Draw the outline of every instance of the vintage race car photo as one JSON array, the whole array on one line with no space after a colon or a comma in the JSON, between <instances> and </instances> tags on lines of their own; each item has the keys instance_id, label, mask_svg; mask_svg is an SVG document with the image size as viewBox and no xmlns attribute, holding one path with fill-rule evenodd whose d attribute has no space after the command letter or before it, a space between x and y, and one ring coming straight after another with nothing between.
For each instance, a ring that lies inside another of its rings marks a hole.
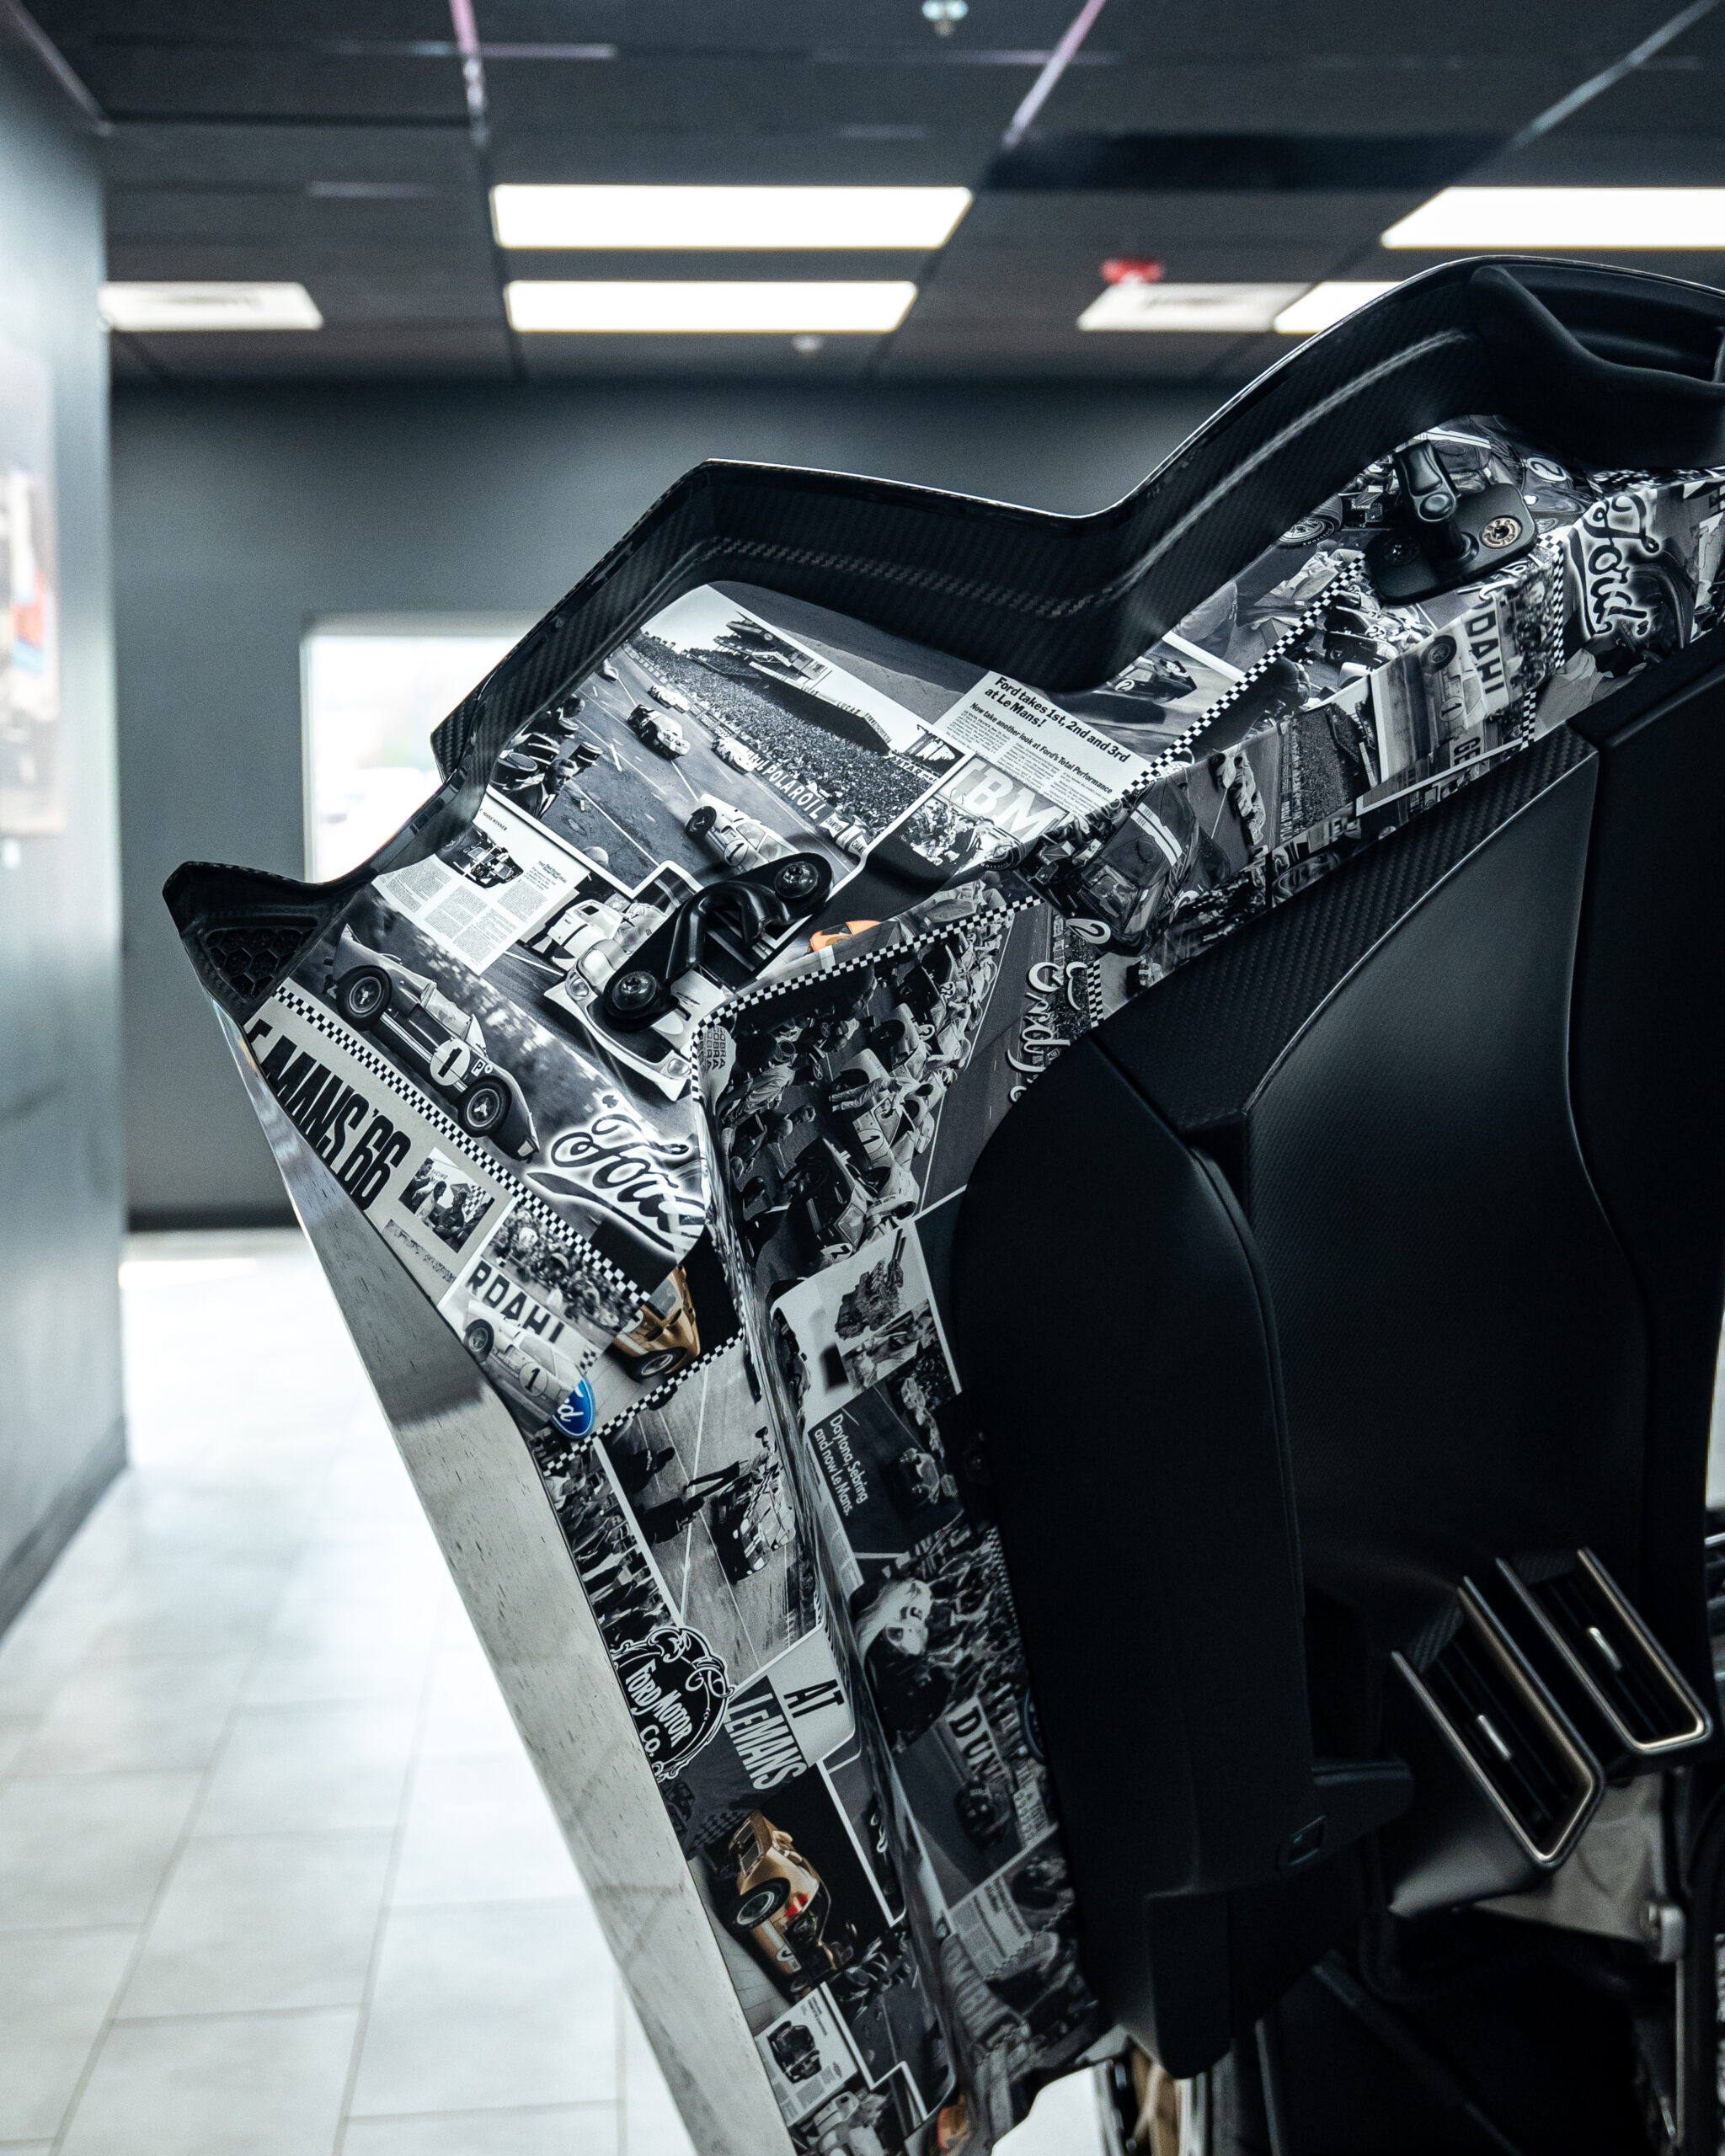
<instances>
[{"instance_id":1,"label":"vintage race car photo","mask_svg":"<svg viewBox=\"0 0 1725 2156\"><path fill-rule=\"evenodd\" d=\"M629 955L655 931L665 918L666 908L617 893L602 899L587 898L575 901L529 940L528 947L560 968L566 977L573 975L600 991Z\"/></svg>"},{"instance_id":2,"label":"vintage race car photo","mask_svg":"<svg viewBox=\"0 0 1725 2156\"><path fill-rule=\"evenodd\" d=\"M799 1224L822 1262L830 1263L852 1254L867 1241L874 1221L867 1192L831 1140L824 1136L802 1153L786 1187L800 1203Z\"/></svg>"},{"instance_id":3,"label":"vintage race car photo","mask_svg":"<svg viewBox=\"0 0 1725 2156\"><path fill-rule=\"evenodd\" d=\"M748 773L760 769L762 760L757 753L735 737L718 733L713 739L713 750L716 756L730 767L741 772Z\"/></svg>"},{"instance_id":4,"label":"vintage race car photo","mask_svg":"<svg viewBox=\"0 0 1725 2156\"><path fill-rule=\"evenodd\" d=\"M878 1193L861 1178L828 1137L804 1150L785 1187L797 1203L793 1217L825 1264L848 1257L884 1228L896 1225L913 1214L921 1193L910 1171L893 1162L884 1174Z\"/></svg>"},{"instance_id":5,"label":"vintage race car photo","mask_svg":"<svg viewBox=\"0 0 1725 2156\"><path fill-rule=\"evenodd\" d=\"M872 835L866 826L857 821L832 819L823 826L835 845L851 860L860 862L868 851Z\"/></svg>"},{"instance_id":6,"label":"vintage race car photo","mask_svg":"<svg viewBox=\"0 0 1725 2156\"><path fill-rule=\"evenodd\" d=\"M989 1848L1006 1837L1011 1817L1000 1795L986 1782L975 1778L964 1783L953 1796L954 1812L964 1831L979 1848Z\"/></svg>"},{"instance_id":7,"label":"vintage race car photo","mask_svg":"<svg viewBox=\"0 0 1725 2156\"><path fill-rule=\"evenodd\" d=\"M944 1473L939 1460L927 1448L915 1444L907 1448L886 1465L884 1474L894 1505L905 1513L913 1515L950 1502L957 1492L953 1478Z\"/></svg>"},{"instance_id":8,"label":"vintage race car photo","mask_svg":"<svg viewBox=\"0 0 1725 2156\"><path fill-rule=\"evenodd\" d=\"M728 1843L724 1860L725 1883L731 1893L728 1919L735 1929L747 1936L772 1976L794 1997L800 1997L826 1977L848 1966L855 1956L855 1944L849 1937L825 1935L832 1914L831 1894L820 1876L796 1850L790 1837L759 1812L751 1812Z\"/></svg>"},{"instance_id":9,"label":"vintage race car photo","mask_svg":"<svg viewBox=\"0 0 1725 2156\"><path fill-rule=\"evenodd\" d=\"M497 759L494 783L531 813L542 815L564 787L578 783L580 775L599 760L601 754L595 744L577 736L574 719L525 735Z\"/></svg>"},{"instance_id":10,"label":"vintage race car photo","mask_svg":"<svg viewBox=\"0 0 1725 2156\"><path fill-rule=\"evenodd\" d=\"M720 1498L712 1509L708 1523L713 1542L727 1577L734 1584L765 1569L770 1557L788 1546L795 1533L789 1498L781 1476L775 1473L750 1478Z\"/></svg>"},{"instance_id":11,"label":"vintage race car photo","mask_svg":"<svg viewBox=\"0 0 1725 2156\"><path fill-rule=\"evenodd\" d=\"M521 874L521 867L500 841L489 839L476 824L446 858L448 865L480 889L494 889L513 880Z\"/></svg>"},{"instance_id":12,"label":"vintage race car photo","mask_svg":"<svg viewBox=\"0 0 1725 2156\"><path fill-rule=\"evenodd\" d=\"M769 1318L769 1342L775 1365L800 1422L802 1406L811 1381L807 1357L781 1309L773 1308Z\"/></svg>"},{"instance_id":13,"label":"vintage race car photo","mask_svg":"<svg viewBox=\"0 0 1725 2156\"><path fill-rule=\"evenodd\" d=\"M637 703L626 721L631 731L649 747L667 758L676 758L686 753L690 744L679 722L645 703Z\"/></svg>"},{"instance_id":14,"label":"vintage race car photo","mask_svg":"<svg viewBox=\"0 0 1725 2156\"><path fill-rule=\"evenodd\" d=\"M814 2078L819 2073L821 2063L819 2048L812 2031L805 2025L793 2023L771 2031L767 2041L774 2059L787 2080L794 2083Z\"/></svg>"},{"instance_id":15,"label":"vintage race car photo","mask_svg":"<svg viewBox=\"0 0 1725 2156\"><path fill-rule=\"evenodd\" d=\"M744 872L790 856L795 850L758 820L711 794L702 794L699 803L683 826L688 835L702 842L729 869Z\"/></svg>"},{"instance_id":16,"label":"vintage race car photo","mask_svg":"<svg viewBox=\"0 0 1725 2156\"><path fill-rule=\"evenodd\" d=\"M563 1352L548 1331L562 1335L565 1328L555 1319L546 1331L536 1331L531 1323L512 1320L474 1304L462 1328L462 1342L478 1361L499 1365L529 1398L551 1410L581 1380L580 1363Z\"/></svg>"},{"instance_id":17,"label":"vintage race car photo","mask_svg":"<svg viewBox=\"0 0 1725 2156\"><path fill-rule=\"evenodd\" d=\"M611 1343L613 1352L633 1366L635 1375L643 1381L654 1381L669 1377L694 1361L702 1352L696 1315L687 1293L688 1283L683 1268L679 1265L652 1294L643 1300L636 1323Z\"/></svg>"},{"instance_id":18,"label":"vintage race car photo","mask_svg":"<svg viewBox=\"0 0 1725 2156\"><path fill-rule=\"evenodd\" d=\"M537 1133L525 1097L515 1076L489 1059L480 1024L441 991L429 978L415 973L389 955L370 949L344 927L323 991L341 1015L358 1029L372 1034L426 1076L435 1091L451 1103L457 1119L469 1134L490 1139L501 1150L520 1159L531 1158L539 1149Z\"/></svg>"}]
</instances>

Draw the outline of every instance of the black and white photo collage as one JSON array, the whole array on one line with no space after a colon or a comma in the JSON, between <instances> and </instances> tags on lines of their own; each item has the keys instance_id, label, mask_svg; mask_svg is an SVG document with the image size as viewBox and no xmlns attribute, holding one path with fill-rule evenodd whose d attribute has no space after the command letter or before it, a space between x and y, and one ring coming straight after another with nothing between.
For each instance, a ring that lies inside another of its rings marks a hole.
<instances>
[{"instance_id":1,"label":"black and white photo collage","mask_svg":"<svg viewBox=\"0 0 1725 2156\"><path fill-rule=\"evenodd\" d=\"M1076 803L1024 846L978 849L937 794L895 837L945 850L947 888L719 1010L700 1040L717 1200L746 1331L783 1428L792 1478L814 1534L844 1658L900 1836L893 1850L926 1977L952 2047L968 2122L991 2139L1020 2118L1039 2079L1070 2063L1104 2034L1077 1963L1077 1929L1010 1591L946 1343L943 1305L956 1203L982 1145L1015 1099L1070 1042L1249 915L1278 901L1599 696L1647 658L1685 640L1717 604L1722 488L1713 476L1595 487L1469 423L1445 434L1450 469L1523 488L1550 528L1516 566L1471 590L1394 609L1378 600L1365 566L1388 489L1387 465L1312 517L1079 712L1151 767L1148 779L1092 808Z\"/></svg>"},{"instance_id":2,"label":"black and white photo collage","mask_svg":"<svg viewBox=\"0 0 1725 2156\"><path fill-rule=\"evenodd\" d=\"M941 1293L952 1229L970 1162L1055 1040L1090 1022L1066 1001L1064 946L1051 937L1052 909L1012 896L987 873L924 910L941 924L912 945L869 937L870 950L724 1011L703 1035L702 1076L724 1225L750 1340L816 1561L868 1776L868 1802L900 1900L909 1961L937 2018L939 2055L956 2070L956 2094L913 2081L931 2108L959 2114L983 2146L1022 2116L1039 2079L1073 2061L1103 2035L1103 2019L1077 1969L1076 1926L1009 1583L960 1406ZM860 2127L889 2148L875 2087L859 2080L810 2113L804 2148L850 2148ZM962 2146L953 2116L911 2146Z\"/></svg>"},{"instance_id":3,"label":"black and white photo collage","mask_svg":"<svg viewBox=\"0 0 1725 2156\"><path fill-rule=\"evenodd\" d=\"M1436 432L1458 485L1515 487L1539 526L1537 543L1466 590L1391 604L1376 581L1397 508L1388 460L1311 514L1104 687L1056 702L1004 677L753 585L705 585L676 600L524 724L498 759L475 823L438 855L368 883L243 1028L264 1082L467 1348L521 1429L548 1492L793 2141L821 2156L981 2152L1022 2117L1036 2088L1106 2036L1080 1972L1078 1927L1005 1565L948 1339L948 1259L964 1185L1000 1118L1069 1043L1241 922L1284 899L1712 623L1719 607L1725 474L1574 474L1471 419Z\"/></svg>"},{"instance_id":4,"label":"black and white photo collage","mask_svg":"<svg viewBox=\"0 0 1725 2156\"><path fill-rule=\"evenodd\" d=\"M1001 967L1031 963L1045 915L1007 867L1047 830L1103 804L1140 768L1128 751L1018 685L764 594L699 591L671 606L505 750L474 825L440 855L366 886L246 1028L266 1084L458 1334L521 1427L541 1472L788 2124L809 2148L897 2148L920 2136L955 2093L953 2057L906 1918L909 1897L946 1908L1048 1832L1039 1795L1013 1800L1002 1777L1023 1737L991 1736L980 1684L932 1721L916 1758L946 1794L938 1872L894 1810L905 1799L873 1758L785 1432L740 1335L725 1264L737 1222L788 1281L845 1256L830 1339L814 1358L820 1409L862 1491L856 1546L877 1566L963 1524L939 1417L954 1390L942 1337L902 1226L957 1190L969 1153L1021 1084L1022 1064L991 1013ZM814 950L830 966L912 896L946 940L869 970L836 969L816 1067L764 1051L736 1072L727 1166L741 1198L716 1207L688 1055L696 1028L727 995ZM664 990L652 1025L603 992L617 976L649 972ZM712 908L708 937L677 933L697 897L742 883L753 892L746 913ZM772 881L788 860L813 880Z\"/></svg>"},{"instance_id":5,"label":"black and white photo collage","mask_svg":"<svg viewBox=\"0 0 1725 2156\"><path fill-rule=\"evenodd\" d=\"M413 1246L445 1312L513 1405L537 1408L570 1387L564 1322L583 1327L595 1417L609 1421L723 1344L735 1326L705 1223L711 1198L688 1055L696 1027L724 999L820 947L830 952L951 880L948 840L969 860L1010 859L1078 808L1097 808L1138 768L1130 753L1014 683L775 594L727 585L685 594L526 723L498 758L475 822L439 853L362 887L270 1002L272 1038L312 1030L338 1054L378 1069L445 1134L441 1164L383 1230L400 1252ZM898 1113L927 1129L953 1059L937 1054ZM870 1057L855 1075L860 1107Z\"/></svg>"},{"instance_id":6,"label":"black and white photo collage","mask_svg":"<svg viewBox=\"0 0 1725 2156\"><path fill-rule=\"evenodd\" d=\"M1395 473L1386 457L1301 521L1102 690L1066 700L1093 724L1153 759L1156 742L1180 745L1126 814L1071 844L1047 846L1030 879L1094 940L1087 990L1106 1014L1247 919L1293 895L1374 839L1399 826L1711 627L1719 616L1725 548L1725 472L1581 474L1516 441L1498 422L1470 418L1429 435L1458 488L1513 488L1538 527L1538 543L1492 575L1411 603L1391 603L1376 588L1386 554L1399 547ZM1226 699L1221 723L1204 721Z\"/></svg>"}]
</instances>

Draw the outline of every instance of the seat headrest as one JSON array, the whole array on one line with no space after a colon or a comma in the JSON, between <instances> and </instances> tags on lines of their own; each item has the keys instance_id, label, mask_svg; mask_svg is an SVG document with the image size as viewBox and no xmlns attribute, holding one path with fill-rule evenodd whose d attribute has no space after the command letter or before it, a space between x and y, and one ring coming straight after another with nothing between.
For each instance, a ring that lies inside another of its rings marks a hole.
<instances>
[{"instance_id":1,"label":"seat headrest","mask_svg":"<svg viewBox=\"0 0 1725 2156\"><path fill-rule=\"evenodd\" d=\"M1502 408L1567 459L1593 467L1625 466L1669 468L1715 464L1725 457L1725 384L1669 368L1622 362L1589 346L1509 270L1494 264L1476 270L1466 286L1466 300L1476 330L1487 348L1500 386ZM1610 343L1609 329L1596 341Z\"/></svg>"}]
</instances>

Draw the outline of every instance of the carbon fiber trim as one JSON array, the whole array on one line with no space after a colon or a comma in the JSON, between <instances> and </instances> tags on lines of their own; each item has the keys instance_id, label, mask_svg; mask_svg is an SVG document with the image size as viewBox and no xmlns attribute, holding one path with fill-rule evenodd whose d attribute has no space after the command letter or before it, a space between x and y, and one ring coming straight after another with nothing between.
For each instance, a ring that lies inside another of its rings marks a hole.
<instances>
[{"instance_id":1,"label":"carbon fiber trim","mask_svg":"<svg viewBox=\"0 0 1725 2156\"><path fill-rule=\"evenodd\" d=\"M1386 837L1258 921L1247 925L1146 992L1115 1017L1100 1038L1104 1049L1130 1062L1132 1076L1174 1128L1188 1134L1232 1120L1299 1027L1381 937L1485 838L1594 752L1567 728L1562 728Z\"/></svg>"}]
</instances>

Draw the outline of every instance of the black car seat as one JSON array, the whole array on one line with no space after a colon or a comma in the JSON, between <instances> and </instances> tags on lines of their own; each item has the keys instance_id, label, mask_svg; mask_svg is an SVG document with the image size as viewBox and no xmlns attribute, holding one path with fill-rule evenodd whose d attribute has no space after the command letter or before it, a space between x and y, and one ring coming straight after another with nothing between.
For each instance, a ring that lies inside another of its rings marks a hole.
<instances>
[{"instance_id":1,"label":"black car seat","mask_svg":"<svg viewBox=\"0 0 1725 2156\"><path fill-rule=\"evenodd\" d=\"M1533 1586L1592 1550L1702 1699L1712 1697L1701 1559L1706 1456L1725 1273L1725 1144L1717 1116L1722 888L1712 861L1669 843L1669 804L1725 782L1725 667L1704 645L1461 795L1178 973L1061 1056L989 1143L964 1202L955 1262L961 1364L975 1397L1084 1909L1092 1972L1125 2020L1175 2073L1204 2068L1378 1898L1412 1912L1511 1890L1535 1868L1488 1802L1454 1786L1391 1668L1398 1652L1428 1676L1471 1641L1457 1592L1470 1579L1508 1624L1522 1615L1500 1561ZM1075 1359L1066 1346L1083 1312L1107 1308L1119 1353ZM1532 1839L1549 1828L1546 1790L1504 1785ZM1397 1753L1432 1774L1401 1822ZM1667 1686L1668 1735L1685 1727L1682 1694ZM1556 1748L1523 1713L1530 1753Z\"/></svg>"},{"instance_id":2,"label":"black car seat","mask_svg":"<svg viewBox=\"0 0 1725 2156\"><path fill-rule=\"evenodd\" d=\"M1725 1285L1725 1145L1716 1108L1722 905L1709 816L1725 779L1725 657L1705 633L1169 974L1058 1056L1001 1123L970 1173L941 1292L959 1367L966 1498L996 1515L1070 1860L1083 1974L1140 2061L1201 2090L1214 2155L1715 2147L1713 1937L1725 1844L1703 1546L1708 1422ZM179 871L166 893L195 965L220 1006L243 1025L371 880L461 836L500 754L535 713L656 608L708 579L750 578L1065 696L1092 690L1370 460L1397 451L1410 522L1375 569L1407 591L1465 582L1487 546L1534 543L1513 504L1454 495L1413 438L1461 412L1496 412L1578 467L1687 470L1725 465L1725 294L1639 274L1523 260L1416 277L1261 377L1114 509L1072 520L836 476L711 465L681 483L443 726L441 792L362 870L324 887L200 864ZM1539 1919L1541 1894L1591 1821L1611 1817L1656 1860L1631 1923ZM350 1305L397 1428L435 1433L425 1346L408 1297L368 1276ZM868 868L881 916L927 895L884 846ZM472 1603L495 1561L462 1513L458 1563ZM253 1086L284 1158L300 1144L263 1085ZM798 896L750 886L756 914ZM431 1438L421 1487L446 1471Z\"/></svg>"},{"instance_id":3,"label":"black car seat","mask_svg":"<svg viewBox=\"0 0 1725 2156\"><path fill-rule=\"evenodd\" d=\"M1709 1761L1713 1680L1702 1561L1706 1453L1725 1283L1725 1144L1717 1113L1725 901L1712 847L1675 840L1671 810L1725 784L1725 661L1712 636L1173 974L1061 1056L988 1144L964 1200L953 1267L961 1365L980 1428L1069 1835L1092 1981L1145 2045L1176 2075L1211 2067L1243 2033L1267 2147L1425 2147L1399 2122L1318 2086L1322 2042L1306 2025L1307 2132L1279 2111L1255 2025L1341 1939L1528 1886L1551 1843L1599 1794L1586 1741L1616 1781L1680 1755ZM1546 2121L1525 2146L1553 2146L1551 2094L1596 2034L1583 2015L1542 2066L1523 2050L1498 2098ZM1704 424L1661 446L1700 463L1717 421L1715 384L1666 385ZM1712 2108L1714 2039L1704 2009L1688 2047L1690 2132ZM1473 2128L1424 2082L1412 2107L1454 2146L1523 2145ZM1594 424L1582 389L1557 384L1546 435L1575 440ZM1503 275L1474 281L1512 344L1528 325ZM1073 1326L1105 1307L1119 1353L1073 1358ZM1328 2007L1385 2016L1384 2002L1330 1966ZM1644 1620L1640 1661L1600 1629L1630 1608ZM1609 2148L1625 2118L1596 2112L1567 2146ZM1712 1993L1712 1920L1698 1909L1696 1983ZM1487 1929L1477 1975L1515 1953Z\"/></svg>"}]
</instances>

